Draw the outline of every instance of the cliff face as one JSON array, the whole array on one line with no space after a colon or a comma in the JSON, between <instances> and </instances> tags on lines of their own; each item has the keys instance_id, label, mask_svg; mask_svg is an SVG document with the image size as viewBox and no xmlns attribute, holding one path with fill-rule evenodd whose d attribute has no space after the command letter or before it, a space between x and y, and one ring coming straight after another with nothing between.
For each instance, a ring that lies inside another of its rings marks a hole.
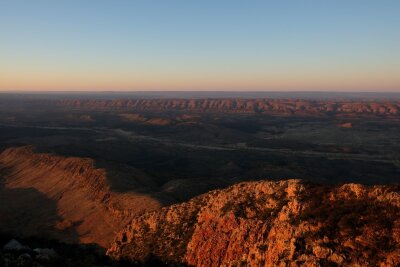
<instances>
[{"instance_id":1,"label":"cliff face","mask_svg":"<svg viewBox=\"0 0 400 267\"><path fill-rule=\"evenodd\" d=\"M227 99L220 98L216 99L131 99L109 100L93 100L75 99L59 100L55 104L62 107L81 109L110 110L121 110L154 111L179 110L189 112L214 112L237 113L260 113L289 115L293 114L302 115L321 115L325 114L344 115L348 114L381 115L391 116L400 114L400 102L396 101L375 102L371 101L320 101L289 99L235 99L231 98Z\"/></svg>"},{"instance_id":2,"label":"cliff face","mask_svg":"<svg viewBox=\"0 0 400 267\"><path fill-rule=\"evenodd\" d=\"M34 153L31 147L9 148L0 155L0 219L0 231L13 233L19 236L45 236L71 243L95 243L106 248L113 239L116 231L128 222L128 218L143 211L159 209L162 205L155 199L148 195L135 192L114 192L111 188L111 180L116 180L120 187L129 187L128 181L136 177L126 177L127 182L125 186L123 177L116 172L108 174L105 169L96 168L92 159L74 158L68 158L42 153Z\"/></svg>"},{"instance_id":3,"label":"cliff face","mask_svg":"<svg viewBox=\"0 0 400 267\"><path fill-rule=\"evenodd\" d=\"M305 183L298 180L289 180L277 182L251 182L241 183L224 190L212 191L181 204L172 206L136 217L117 236L107 253L117 259L124 258L135 261L143 261L152 255L168 262L183 263L199 266L335 266L398 266L400 262L400 186L365 186L357 184L348 184L337 187L330 187Z\"/></svg>"}]
</instances>

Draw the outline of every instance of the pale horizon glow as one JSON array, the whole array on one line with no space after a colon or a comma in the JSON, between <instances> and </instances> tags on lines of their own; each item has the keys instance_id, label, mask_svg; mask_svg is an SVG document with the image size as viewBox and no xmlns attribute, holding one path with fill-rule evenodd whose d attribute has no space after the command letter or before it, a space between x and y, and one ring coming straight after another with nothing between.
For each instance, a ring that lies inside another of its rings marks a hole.
<instances>
[{"instance_id":1,"label":"pale horizon glow","mask_svg":"<svg viewBox=\"0 0 400 267\"><path fill-rule=\"evenodd\" d=\"M400 92L400 5L400 1L312 1L206 1L102 1L13 1L0 1L0 91L214 91L325 91Z\"/></svg>"}]
</instances>

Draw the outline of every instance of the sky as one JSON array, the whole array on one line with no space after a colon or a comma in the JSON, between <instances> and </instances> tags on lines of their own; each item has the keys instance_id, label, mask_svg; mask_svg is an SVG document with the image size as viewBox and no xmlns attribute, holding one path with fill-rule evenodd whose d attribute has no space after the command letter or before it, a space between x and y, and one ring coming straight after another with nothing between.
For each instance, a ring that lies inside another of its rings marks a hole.
<instances>
[{"instance_id":1,"label":"sky","mask_svg":"<svg viewBox=\"0 0 400 267\"><path fill-rule=\"evenodd\" d=\"M292 91L400 91L400 0L337 0L333 1L307 0L246 1L228 0L151 0L114 0L59 1L49 0L0 0L0 90L45 91L157 91L161 90Z\"/></svg>"}]
</instances>

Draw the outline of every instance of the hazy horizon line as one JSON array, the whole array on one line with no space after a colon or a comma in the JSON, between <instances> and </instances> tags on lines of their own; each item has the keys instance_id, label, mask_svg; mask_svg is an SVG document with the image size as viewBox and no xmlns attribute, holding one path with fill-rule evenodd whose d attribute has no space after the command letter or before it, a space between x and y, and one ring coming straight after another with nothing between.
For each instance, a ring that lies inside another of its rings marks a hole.
<instances>
[{"instance_id":1,"label":"hazy horizon line","mask_svg":"<svg viewBox=\"0 0 400 267\"><path fill-rule=\"evenodd\" d=\"M362 91L354 90L350 91L338 90L210 90L148 90L77 90L73 89L71 90L0 90L0 93L170 93L180 93L178 92L187 93L225 93L345 93L343 94L352 93L383 93L381 94L390 93L400 93L400 88L399 90L371 91Z\"/></svg>"}]
</instances>

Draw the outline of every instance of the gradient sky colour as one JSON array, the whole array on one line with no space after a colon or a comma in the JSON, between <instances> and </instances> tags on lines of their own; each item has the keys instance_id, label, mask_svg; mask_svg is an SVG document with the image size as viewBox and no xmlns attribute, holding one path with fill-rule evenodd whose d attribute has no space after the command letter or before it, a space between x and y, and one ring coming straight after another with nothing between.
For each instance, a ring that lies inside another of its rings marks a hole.
<instances>
[{"instance_id":1,"label":"gradient sky colour","mask_svg":"<svg viewBox=\"0 0 400 267\"><path fill-rule=\"evenodd\" d=\"M287 0L277 1L194 0L124 1L98 0L94 1L10 0L0 0L0 90L232 90L259 90L400 91L400 0L343 0L321 1L315 0L293 1Z\"/></svg>"}]
</instances>

